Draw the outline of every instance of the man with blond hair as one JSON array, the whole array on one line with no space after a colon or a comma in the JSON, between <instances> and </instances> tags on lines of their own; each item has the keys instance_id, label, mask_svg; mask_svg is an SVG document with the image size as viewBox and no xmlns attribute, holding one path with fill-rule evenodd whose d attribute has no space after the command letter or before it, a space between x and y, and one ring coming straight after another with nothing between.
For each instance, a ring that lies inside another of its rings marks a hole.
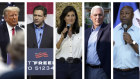
<instances>
[{"instance_id":1,"label":"man with blond hair","mask_svg":"<svg viewBox=\"0 0 140 79\"><path fill-rule=\"evenodd\" d=\"M7 58L7 53L6 49L9 42L10 43L12 40L12 36L14 36L18 30L22 30L21 29L18 25L17 27L18 21L18 20L20 9L18 7L14 6L9 6L5 8L3 12L4 19L5 21L4 22L0 24L0 46L2 53L1 51L2 56L2 60L6 63L6 61L9 65L10 62L8 58L7 60L8 56Z\"/></svg>"}]
</instances>

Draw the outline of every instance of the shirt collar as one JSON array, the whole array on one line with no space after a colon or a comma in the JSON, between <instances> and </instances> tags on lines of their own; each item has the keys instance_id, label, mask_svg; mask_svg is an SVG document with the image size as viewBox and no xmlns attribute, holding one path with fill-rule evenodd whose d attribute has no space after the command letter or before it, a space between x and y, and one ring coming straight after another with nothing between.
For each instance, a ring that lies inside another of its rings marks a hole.
<instances>
[{"instance_id":1,"label":"shirt collar","mask_svg":"<svg viewBox=\"0 0 140 79\"><path fill-rule=\"evenodd\" d=\"M134 31L135 27L133 24L128 30L130 30ZM121 26L123 25L121 25L118 30L122 30L125 29Z\"/></svg>"},{"instance_id":2,"label":"shirt collar","mask_svg":"<svg viewBox=\"0 0 140 79\"><path fill-rule=\"evenodd\" d=\"M132 25L128 30L130 29L130 30L134 31L136 26Z\"/></svg>"},{"instance_id":3,"label":"shirt collar","mask_svg":"<svg viewBox=\"0 0 140 79\"><path fill-rule=\"evenodd\" d=\"M14 27L15 30L15 26L13 27L11 26L6 22L7 27L10 32Z\"/></svg>"},{"instance_id":4,"label":"shirt collar","mask_svg":"<svg viewBox=\"0 0 140 79\"><path fill-rule=\"evenodd\" d=\"M102 24L95 29L93 28L94 26L92 24L91 32L96 31L97 31L101 28Z\"/></svg>"},{"instance_id":5,"label":"shirt collar","mask_svg":"<svg viewBox=\"0 0 140 79\"><path fill-rule=\"evenodd\" d=\"M44 29L44 22L42 26L40 27L42 28L39 28L34 24L35 29Z\"/></svg>"}]
</instances>

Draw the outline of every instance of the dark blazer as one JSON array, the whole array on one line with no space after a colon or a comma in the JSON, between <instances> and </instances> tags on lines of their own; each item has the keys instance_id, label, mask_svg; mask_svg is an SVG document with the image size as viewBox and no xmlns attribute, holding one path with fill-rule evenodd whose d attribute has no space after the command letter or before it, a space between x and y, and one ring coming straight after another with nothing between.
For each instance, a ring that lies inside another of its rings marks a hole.
<instances>
[{"instance_id":1,"label":"dark blazer","mask_svg":"<svg viewBox=\"0 0 140 79\"><path fill-rule=\"evenodd\" d=\"M104 23L103 23L98 33L97 42L97 48L96 46L97 53L101 62L101 66L102 66L109 79L111 79L111 28L110 24L108 25ZM85 59L87 59L87 52L88 46L88 42L91 32L91 28L89 28L85 30Z\"/></svg>"},{"instance_id":2,"label":"dark blazer","mask_svg":"<svg viewBox=\"0 0 140 79\"><path fill-rule=\"evenodd\" d=\"M44 26L43 35L40 46L40 48L53 48L53 28L50 26L46 24ZM36 37L34 25L34 23L31 23L27 25L27 47L30 48L38 48ZM27 79L53 79L53 76L51 75L46 75L48 76L44 75L33 75L31 76L27 76Z\"/></svg>"},{"instance_id":3,"label":"dark blazer","mask_svg":"<svg viewBox=\"0 0 140 79\"><path fill-rule=\"evenodd\" d=\"M7 61L7 47L10 41L10 39L7 26L6 23L7 22L4 22L0 24L0 46L2 54L3 59L6 64ZM19 26L16 26L15 30L17 31L22 30Z\"/></svg>"},{"instance_id":4,"label":"dark blazer","mask_svg":"<svg viewBox=\"0 0 140 79\"><path fill-rule=\"evenodd\" d=\"M53 28L50 26L46 24L44 26L43 36L41 41L40 48L53 48ZM30 23L32 24L28 24L27 27L27 47L30 48L38 48L36 37L34 25L34 23Z\"/></svg>"}]
</instances>

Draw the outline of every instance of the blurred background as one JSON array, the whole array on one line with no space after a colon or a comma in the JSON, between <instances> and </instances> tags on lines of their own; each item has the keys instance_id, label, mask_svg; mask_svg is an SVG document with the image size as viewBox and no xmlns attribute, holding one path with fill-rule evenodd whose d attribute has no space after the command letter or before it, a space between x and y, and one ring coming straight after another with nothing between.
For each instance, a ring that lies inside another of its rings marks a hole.
<instances>
[{"instance_id":1,"label":"blurred background","mask_svg":"<svg viewBox=\"0 0 140 79\"><path fill-rule=\"evenodd\" d=\"M60 19L59 18L62 12L66 6L73 6L76 10L78 15L79 25L82 26L82 2L66 2L68 3L64 2L57 2L56 5L56 27L58 27L60 22Z\"/></svg>"},{"instance_id":2,"label":"blurred background","mask_svg":"<svg viewBox=\"0 0 140 79\"><path fill-rule=\"evenodd\" d=\"M24 2L1 2L0 5L0 9L1 7L0 12L0 24L3 20L4 22L3 16L3 12L4 8L6 8L8 6L16 6L20 8L19 18L18 21L19 19L19 24L20 24L24 25L25 17L24 19L25 14L24 16L25 13L24 8Z\"/></svg>"},{"instance_id":3,"label":"blurred background","mask_svg":"<svg viewBox=\"0 0 140 79\"><path fill-rule=\"evenodd\" d=\"M90 13L93 6L98 5L103 7L104 11L104 16L105 14L104 21L104 22L108 24L109 23L111 22L111 3L105 2L101 3L97 3L93 2L95 3L91 2L85 2L85 11L84 9L85 13L85 26L86 24L85 28L91 27L92 26L92 22L90 18Z\"/></svg>"},{"instance_id":4,"label":"blurred background","mask_svg":"<svg viewBox=\"0 0 140 79\"><path fill-rule=\"evenodd\" d=\"M116 20L117 16L120 4L121 3L114 3L113 6L114 6L113 9L113 24ZM140 3L136 3L136 5L140 11Z\"/></svg>"}]
</instances>

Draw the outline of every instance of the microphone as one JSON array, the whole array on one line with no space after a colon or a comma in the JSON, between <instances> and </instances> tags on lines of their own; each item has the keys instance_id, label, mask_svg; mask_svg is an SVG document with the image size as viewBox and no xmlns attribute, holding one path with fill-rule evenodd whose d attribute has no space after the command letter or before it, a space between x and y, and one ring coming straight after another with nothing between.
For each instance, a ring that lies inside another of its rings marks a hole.
<instances>
[{"instance_id":1,"label":"microphone","mask_svg":"<svg viewBox=\"0 0 140 79\"><path fill-rule=\"evenodd\" d=\"M127 25L125 24L123 25L124 31L125 32L127 32ZM126 40L125 43L126 44L127 44Z\"/></svg>"},{"instance_id":2,"label":"microphone","mask_svg":"<svg viewBox=\"0 0 140 79\"><path fill-rule=\"evenodd\" d=\"M20 24L20 27L23 28L24 28L24 25Z\"/></svg>"},{"instance_id":3,"label":"microphone","mask_svg":"<svg viewBox=\"0 0 140 79\"><path fill-rule=\"evenodd\" d=\"M125 32L127 32L127 25L125 24L123 25L124 31Z\"/></svg>"},{"instance_id":4,"label":"microphone","mask_svg":"<svg viewBox=\"0 0 140 79\"><path fill-rule=\"evenodd\" d=\"M40 38L42 34L40 32Z\"/></svg>"},{"instance_id":5,"label":"microphone","mask_svg":"<svg viewBox=\"0 0 140 79\"><path fill-rule=\"evenodd\" d=\"M68 31L65 33L64 38L66 38L69 30L69 26L70 28L71 24L67 24L67 27Z\"/></svg>"},{"instance_id":6,"label":"microphone","mask_svg":"<svg viewBox=\"0 0 140 79\"><path fill-rule=\"evenodd\" d=\"M22 28L20 29L24 29L24 25L23 24L19 24L19 23L15 26Z\"/></svg>"}]
</instances>

